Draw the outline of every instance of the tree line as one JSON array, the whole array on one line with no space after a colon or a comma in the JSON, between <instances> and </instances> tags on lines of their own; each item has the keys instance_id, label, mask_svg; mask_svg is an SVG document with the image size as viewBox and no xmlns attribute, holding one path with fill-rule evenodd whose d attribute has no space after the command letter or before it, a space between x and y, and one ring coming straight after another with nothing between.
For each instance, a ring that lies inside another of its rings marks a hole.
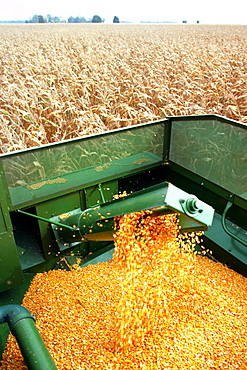
<instances>
[{"instance_id":1,"label":"tree line","mask_svg":"<svg viewBox=\"0 0 247 370\"><path fill-rule=\"evenodd\" d=\"M51 16L49 13L47 16L39 15L34 15L33 17L28 20L26 20L26 23L104 23L105 19L104 19L98 15L94 15L91 19L86 20L86 18L82 16L75 16L77 17L70 16L67 21L62 19L60 18L62 17L55 16ZM113 21L113 23L120 23L118 16L114 16Z\"/></svg>"}]
</instances>

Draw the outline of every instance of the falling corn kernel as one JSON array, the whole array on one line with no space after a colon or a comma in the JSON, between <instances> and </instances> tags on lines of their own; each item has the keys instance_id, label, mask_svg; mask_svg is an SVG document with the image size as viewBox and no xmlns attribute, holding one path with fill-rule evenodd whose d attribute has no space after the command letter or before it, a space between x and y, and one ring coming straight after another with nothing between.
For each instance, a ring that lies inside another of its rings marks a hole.
<instances>
[{"instance_id":1,"label":"falling corn kernel","mask_svg":"<svg viewBox=\"0 0 247 370\"><path fill-rule=\"evenodd\" d=\"M57 270L36 274L23 301L23 305L37 316L36 324L59 370L103 369L120 370L124 369L137 370L141 369L152 370L209 370L214 369L243 370L247 369L247 352L246 348L247 320L246 300L247 292L247 279L221 264L202 256L195 254L193 239L197 238L197 234L178 234L179 226L175 215L167 215L153 218L148 210L116 218L115 243L114 257L111 261L79 268L80 259L76 259L76 263L70 266L67 260L63 258L70 271ZM14 336L10 335L3 357L2 370L26 369Z\"/></svg>"}]
</instances>

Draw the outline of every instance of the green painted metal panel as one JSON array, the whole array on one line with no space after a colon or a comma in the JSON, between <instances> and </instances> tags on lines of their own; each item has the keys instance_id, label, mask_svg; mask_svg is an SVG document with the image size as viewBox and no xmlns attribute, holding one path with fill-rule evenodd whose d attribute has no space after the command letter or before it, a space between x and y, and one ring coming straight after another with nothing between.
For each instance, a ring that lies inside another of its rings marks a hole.
<instances>
[{"instance_id":1,"label":"green painted metal panel","mask_svg":"<svg viewBox=\"0 0 247 370\"><path fill-rule=\"evenodd\" d=\"M104 201L103 200L98 185L90 187L84 189L85 195L85 208L89 208L104 203L112 200L114 195L118 194L118 180L111 180L113 181L108 181L101 184L101 190L103 195ZM112 243L109 243L109 241L90 241L92 242L88 243L90 246L90 252L93 252L94 257L98 250L100 254L101 254L105 247L108 250L110 244L112 249ZM114 225L112 221L110 221L112 227L113 229ZM90 255L86 258L90 257L92 255Z\"/></svg>"},{"instance_id":2,"label":"green painted metal panel","mask_svg":"<svg viewBox=\"0 0 247 370\"><path fill-rule=\"evenodd\" d=\"M0 292L11 288L23 282L23 275L15 243L9 211L8 199L5 185L5 181L0 162Z\"/></svg>"},{"instance_id":3,"label":"green painted metal panel","mask_svg":"<svg viewBox=\"0 0 247 370\"><path fill-rule=\"evenodd\" d=\"M81 195L79 191L62 196L63 197L57 197L53 199L40 203L36 207L37 215L42 217L49 218L53 216L65 213L69 209L74 209L81 206ZM39 225L40 233L42 242L42 246L46 260L52 254L53 250L52 245L52 241L54 240L54 236L51 229L49 224L45 222L41 221L37 221ZM70 244L63 245L59 245L60 250L64 250L72 247L77 245L83 255L87 249L84 243L77 243L72 245Z\"/></svg>"},{"instance_id":4,"label":"green painted metal panel","mask_svg":"<svg viewBox=\"0 0 247 370\"><path fill-rule=\"evenodd\" d=\"M1 204L0 202L0 234L6 232L7 232L7 227L4 216Z\"/></svg>"},{"instance_id":5,"label":"green painted metal panel","mask_svg":"<svg viewBox=\"0 0 247 370\"><path fill-rule=\"evenodd\" d=\"M0 292L11 288L23 282L23 275L16 247L14 238L11 232L0 233Z\"/></svg>"}]
</instances>

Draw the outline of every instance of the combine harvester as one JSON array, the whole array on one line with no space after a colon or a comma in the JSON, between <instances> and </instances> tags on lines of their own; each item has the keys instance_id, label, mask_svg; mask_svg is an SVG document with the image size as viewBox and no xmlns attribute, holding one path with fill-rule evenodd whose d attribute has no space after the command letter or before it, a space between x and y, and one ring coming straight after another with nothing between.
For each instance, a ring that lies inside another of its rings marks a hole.
<instances>
[{"instance_id":1,"label":"combine harvester","mask_svg":"<svg viewBox=\"0 0 247 370\"><path fill-rule=\"evenodd\" d=\"M182 232L193 231L204 231L203 242L206 249L212 251L209 257L221 262L247 277L247 125L215 115L175 117L103 133L6 154L0 156L0 306L0 345L2 354L10 330L16 337L28 368L42 370L56 368L37 330L31 313L20 305L33 277L36 273L64 267L64 261L71 266L79 256L82 260L82 266L111 259L113 250L114 217L141 210L152 210L154 215L178 213ZM127 191L128 196L113 200L113 195Z\"/></svg>"}]
</instances>

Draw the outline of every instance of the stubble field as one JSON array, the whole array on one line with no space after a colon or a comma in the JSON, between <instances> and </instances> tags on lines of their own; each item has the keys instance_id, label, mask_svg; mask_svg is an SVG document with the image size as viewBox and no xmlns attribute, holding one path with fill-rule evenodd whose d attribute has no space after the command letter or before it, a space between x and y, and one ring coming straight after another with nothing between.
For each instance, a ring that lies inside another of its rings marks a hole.
<instances>
[{"instance_id":1,"label":"stubble field","mask_svg":"<svg viewBox=\"0 0 247 370\"><path fill-rule=\"evenodd\" d=\"M147 25L117 24L83 24L39 25L23 24L21 25L0 25L0 152L6 152L43 144L159 119L172 115L217 114L242 122L247 122L247 26L181 25L151 24Z\"/></svg>"}]
</instances>

